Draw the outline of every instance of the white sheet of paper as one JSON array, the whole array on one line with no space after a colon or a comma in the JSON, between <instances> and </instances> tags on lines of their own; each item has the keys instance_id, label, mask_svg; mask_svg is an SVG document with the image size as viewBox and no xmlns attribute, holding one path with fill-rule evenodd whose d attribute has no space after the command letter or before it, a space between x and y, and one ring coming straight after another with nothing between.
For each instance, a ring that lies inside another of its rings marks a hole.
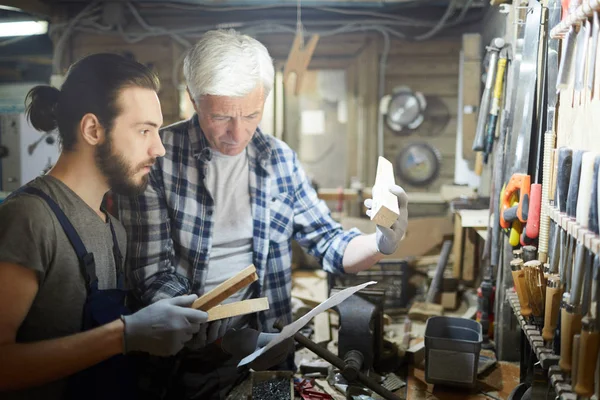
<instances>
[{"instance_id":1,"label":"white sheet of paper","mask_svg":"<svg viewBox=\"0 0 600 400\"><path fill-rule=\"evenodd\" d=\"M371 281L359 285L347 288L333 295L299 319L289 325L285 326L281 332L266 346L257 350L240 361L237 367L245 365L251 362L266 351L292 336L306 325L314 316L331 308L339 304L356 292L368 286L376 283L375 281Z\"/></svg>"}]
</instances>

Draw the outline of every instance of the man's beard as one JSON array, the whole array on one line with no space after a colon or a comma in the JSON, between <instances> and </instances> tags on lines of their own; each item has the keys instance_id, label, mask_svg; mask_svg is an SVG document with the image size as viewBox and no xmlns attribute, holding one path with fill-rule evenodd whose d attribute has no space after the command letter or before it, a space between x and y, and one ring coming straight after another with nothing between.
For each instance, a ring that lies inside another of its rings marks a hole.
<instances>
[{"instance_id":1,"label":"man's beard","mask_svg":"<svg viewBox=\"0 0 600 400\"><path fill-rule=\"evenodd\" d=\"M127 164L123 156L113 151L111 137L107 131L106 141L97 147L95 155L96 164L101 172L105 177L111 190L119 195L132 196L140 195L146 189L148 182L148 174L144 175L138 184L133 179L134 175L142 170L144 167L154 163L154 160L149 160L139 165L135 168L130 168Z\"/></svg>"}]
</instances>

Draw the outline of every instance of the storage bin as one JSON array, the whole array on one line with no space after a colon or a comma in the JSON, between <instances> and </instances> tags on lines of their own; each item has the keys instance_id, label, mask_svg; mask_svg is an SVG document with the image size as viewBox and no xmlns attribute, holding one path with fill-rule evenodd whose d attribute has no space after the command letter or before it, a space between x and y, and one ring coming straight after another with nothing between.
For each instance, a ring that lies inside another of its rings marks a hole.
<instances>
[{"instance_id":1,"label":"storage bin","mask_svg":"<svg viewBox=\"0 0 600 400\"><path fill-rule=\"evenodd\" d=\"M429 318L426 324L425 333L425 355L426 359L425 372L425 378L428 383L472 387L476 386L478 363L482 340L482 328L479 322L468 319L456 317L439 316Z\"/></svg>"}]
</instances>

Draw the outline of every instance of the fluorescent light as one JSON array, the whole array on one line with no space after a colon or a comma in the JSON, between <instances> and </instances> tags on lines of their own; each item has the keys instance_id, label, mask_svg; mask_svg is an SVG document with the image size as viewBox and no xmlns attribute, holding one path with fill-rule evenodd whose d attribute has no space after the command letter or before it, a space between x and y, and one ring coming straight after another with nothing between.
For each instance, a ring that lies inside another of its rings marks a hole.
<instances>
[{"instance_id":1,"label":"fluorescent light","mask_svg":"<svg viewBox=\"0 0 600 400\"><path fill-rule=\"evenodd\" d=\"M16 21L14 22L4 22L0 23L0 37L26 36L43 34L47 33L48 29L48 21Z\"/></svg>"}]
</instances>

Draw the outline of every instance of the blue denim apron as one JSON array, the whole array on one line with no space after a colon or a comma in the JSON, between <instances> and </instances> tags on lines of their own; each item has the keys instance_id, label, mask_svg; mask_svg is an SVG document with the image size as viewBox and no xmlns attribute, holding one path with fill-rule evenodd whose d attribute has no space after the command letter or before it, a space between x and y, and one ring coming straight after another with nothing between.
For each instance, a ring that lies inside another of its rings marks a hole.
<instances>
[{"instance_id":1,"label":"blue denim apron","mask_svg":"<svg viewBox=\"0 0 600 400\"><path fill-rule=\"evenodd\" d=\"M112 222L108 219L110 225L113 241L113 253L116 267L117 289L98 290L98 281L93 253L88 252L72 224L56 202L44 192L36 188L30 187L23 187L12 193L9 197L23 193L39 196L47 203L54 213L66 234L78 257L81 270L86 282L87 296L84 307L82 319L82 331L90 330L118 319L123 315L130 314L126 301L127 292L124 285L124 274L122 268L123 258L119 248L117 239ZM131 400L136 398L136 377L133 362L129 357L119 354L77 373L70 377L66 397L68 399L124 399Z\"/></svg>"}]
</instances>

